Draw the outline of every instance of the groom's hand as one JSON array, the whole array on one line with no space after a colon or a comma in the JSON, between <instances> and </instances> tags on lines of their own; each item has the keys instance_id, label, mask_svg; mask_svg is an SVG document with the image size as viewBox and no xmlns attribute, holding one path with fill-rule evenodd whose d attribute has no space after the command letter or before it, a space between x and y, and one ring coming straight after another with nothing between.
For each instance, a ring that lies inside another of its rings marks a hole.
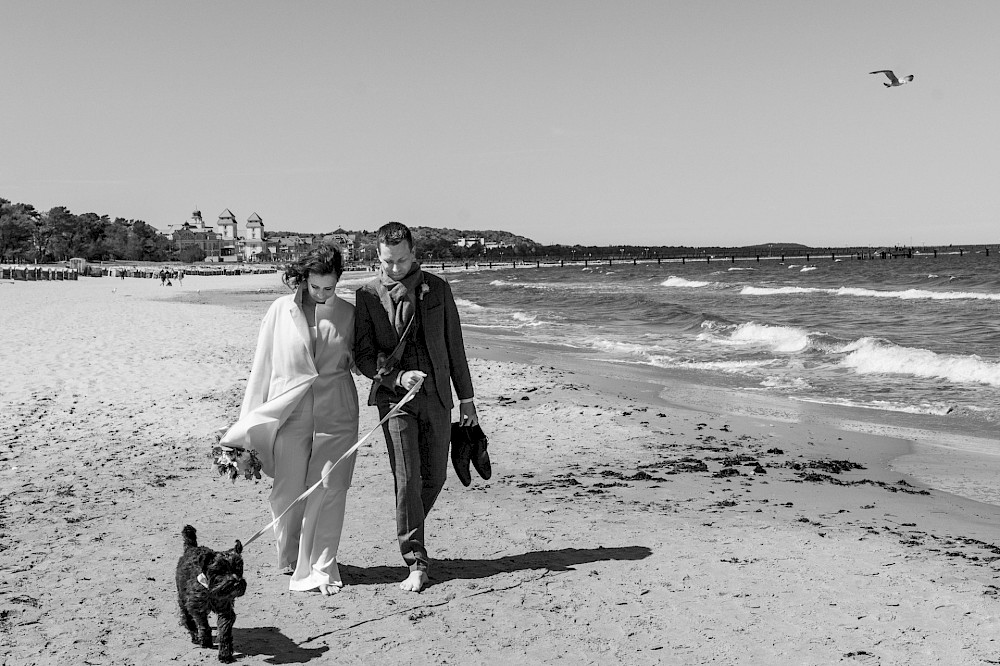
<instances>
[{"instance_id":1,"label":"groom's hand","mask_svg":"<svg viewBox=\"0 0 1000 666\"><path fill-rule=\"evenodd\" d=\"M459 424L463 426L473 426L478 425L479 421L474 401L473 402L459 404L460 416Z\"/></svg>"},{"instance_id":2,"label":"groom's hand","mask_svg":"<svg viewBox=\"0 0 1000 666\"><path fill-rule=\"evenodd\" d=\"M399 375L399 383L400 387L407 391L408 391L420 381L427 377L425 372L414 370L406 371Z\"/></svg>"}]
</instances>

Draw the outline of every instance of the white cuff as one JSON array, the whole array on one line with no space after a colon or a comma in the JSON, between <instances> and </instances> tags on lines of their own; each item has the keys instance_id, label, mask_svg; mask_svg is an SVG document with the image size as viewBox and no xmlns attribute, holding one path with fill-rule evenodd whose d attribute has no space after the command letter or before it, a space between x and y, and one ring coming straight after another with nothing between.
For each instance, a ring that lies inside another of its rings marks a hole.
<instances>
[{"instance_id":1,"label":"white cuff","mask_svg":"<svg viewBox=\"0 0 1000 666\"><path fill-rule=\"evenodd\" d=\"M467 399L463 399L458 402L461 404L469 404L474 402L476 398L469 398Z\"/></svg>"}]
</instances>

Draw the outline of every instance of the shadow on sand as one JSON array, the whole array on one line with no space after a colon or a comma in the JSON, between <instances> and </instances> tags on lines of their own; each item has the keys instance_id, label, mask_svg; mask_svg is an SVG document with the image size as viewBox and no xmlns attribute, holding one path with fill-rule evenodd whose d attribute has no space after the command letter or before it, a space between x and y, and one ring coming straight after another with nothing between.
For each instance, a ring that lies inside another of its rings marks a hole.
<instances>
[{"instance_id":1,"label":"shadow on sand","mask_svg":"<svg viewBox=\"0 0 1000 666\"><path fill-rule=\"evenodd\" d=\"M578 565L602 561L643 559L653 554L650 548L643 546L618 547L582 549L570 548L529 552L524 554L505 556L494 559L447 559L433 560L430 572L430 585L458 579L470 580L486 578L498 574L529 570L567 571ZM407 577L406 567L390 567L386 566L362 567L340 564L340 571L347 585L384 584L396 583Z\"/></svg>"},{"instance_id":2,"label":"shadow on sand","mask_svg":"<svg viewBox=\"0 0 1000 666\"><path fill-rule=\"evenodd\" d=\"M643 559L651 555L653 550L644 546L581 549L573 548L531 552L492 559L448 559L434 560L428 587L451 580L462 579L470 580L486 578L498 574L529 570L552 571L572 571L574 566L602 561L631 561ZM381 566L364 568L341 564L340 571L347 585L397 583L407 576L407 568ZM341 627L307 639L302 643L308 643L333 634L401 613L409 612L414 608L403 608L378 617L365 619L345 627ZM439 602L421 605L441 605L449 602L450 597ZM488 588L475 594L490 592L493 588Z\"/></svg>"},{"instance_id":3,"label":"shadow on sand","mask_svg":"<svg viewBox=\"0 0 1000 666\"><path fill-rule=\"evenodd\" d=\"M286 636L277 627L267 627L245 628L234 627L233 631L235 651L238 655L255 656L268 655L264 662L271 664L286 664L305 663L321 656L330 649L326 646L311 649L301 647Z\"/></svg>"}]
</instances>

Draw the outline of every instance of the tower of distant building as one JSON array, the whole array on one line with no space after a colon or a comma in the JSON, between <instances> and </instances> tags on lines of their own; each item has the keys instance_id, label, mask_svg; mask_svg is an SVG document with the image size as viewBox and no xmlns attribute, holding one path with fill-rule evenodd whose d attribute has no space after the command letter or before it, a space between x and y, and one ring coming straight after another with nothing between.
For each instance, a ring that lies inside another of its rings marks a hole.
<instances>
[{"instance_id":1,"label":"tower of distant building","mask_svg":"<svg viewBox=\"0 0 1000 666\"><path fill-rule=\"evenodd\" d=\"M240 236L236 218L230 210L226 209L219 216L217 223L218 231L214 228L206 225L199 210L193 211L190 219L179 225L169 225L166 235L182 250L194 246L200 247L205 253L205 261L223 262L256 261L262 255L274 255L278 243L271 244L265 240L263 231L264 223L258 214L254 213L246 220L246 236Z\"/></svg>"},{"instance_id":2,"label":"tower of distant building","mask_svg":"<svg viewBox=\"0 0 1000 666\"><path fill-rule=\"evenodd\" d=\"M318 242L333 242L340 246L347 260L358 259L355 245L356 235L339 230L332 234L305 236L294 234L276 234L265 236L263 219L255 212L245 222L245 234L240 236L236 218L230 210L226 208L219 216L215 227L206 226L200 210L193 211L189 219L178 225L168 225L165 235L182 251L194 245L202 249L208 262L252 262L264 259L268 261L291 261L299 259Z\"/></svg>"}]
</instances>

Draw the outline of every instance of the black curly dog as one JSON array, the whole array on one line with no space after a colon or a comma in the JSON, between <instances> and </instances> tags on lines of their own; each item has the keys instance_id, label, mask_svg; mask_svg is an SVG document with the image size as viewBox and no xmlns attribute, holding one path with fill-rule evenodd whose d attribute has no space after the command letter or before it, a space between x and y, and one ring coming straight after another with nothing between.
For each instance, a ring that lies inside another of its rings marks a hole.
<instances>
[{"instance_id":1,"label":"black curly dog","mask_svg":"<svg viewBox=\"0 0 1000 666\"><path fill-rule=\"evenodd\" d=\"M211 628L208 623L208 615L211 610L217 614L218 623L219 660L226 663L234 662L232 629L236 618L234 604L236 597L245 595L246 583L243 577L242 543L237 539L234 549L228 551L217 552L197 544L196 530L188 524L182 530L184 552L177 565L176 580L182 625L187 628L194 643L207 648L213 648Z\"/></svg>"}]
</instances>

